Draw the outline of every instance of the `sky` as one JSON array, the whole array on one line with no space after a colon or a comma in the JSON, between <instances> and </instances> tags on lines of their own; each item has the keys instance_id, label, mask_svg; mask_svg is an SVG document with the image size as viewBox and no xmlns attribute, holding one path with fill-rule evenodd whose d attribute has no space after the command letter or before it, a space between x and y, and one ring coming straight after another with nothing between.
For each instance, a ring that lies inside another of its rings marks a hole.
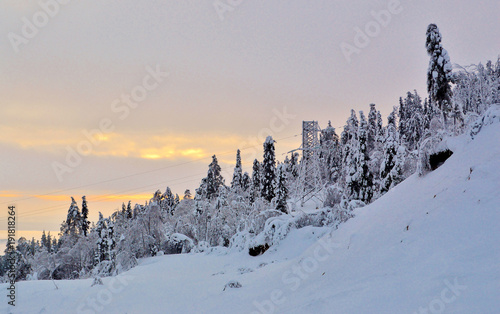
<instances>
[{"instance_id":1,"label":"sky","mask_svg":"<svg viewBox=\"0 0 500 314\"><path fill-rule=\"evenodd\" d=\"M370 103L375 103L385 118L405 93L415 89L426 98L426 72L429 59L425 50L425 31L429 23L437 23L453 64L464 65L495 60L500 55L500 1L413 1L409 0L363 1L246 1L242 0L174 1L134 1L2 0L0 6L0 208L1 239L7 235L7 206L15 204L18 235L39 237L42 229L57 233L73 197L81 204L81 196L87 195L91 221L96 221L100 210L106 217L128 200L143 204L158 189L164 191L167 186L182 196L186 189L195 190L206 173L213 154L217 155L227 184L231 180L236 150L241 148L244 170L250 172L253 158L262 159L262 142L270 134L276 141L277 159L283 160L287 152L300 146L301 120L317 120L324 129L330 119L339 134L351 109L368 111Z\"/></svg>"}]
</instances>

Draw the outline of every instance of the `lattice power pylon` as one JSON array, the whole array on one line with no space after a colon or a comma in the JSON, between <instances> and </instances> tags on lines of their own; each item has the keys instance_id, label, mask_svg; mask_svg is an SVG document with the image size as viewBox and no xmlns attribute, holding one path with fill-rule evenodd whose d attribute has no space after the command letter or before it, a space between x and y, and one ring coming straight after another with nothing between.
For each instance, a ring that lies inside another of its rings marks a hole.
<instances>
[{"instance_id":1,"label":"lattice power pylon","mask_svg":"<svg viewBox=\"0 0 500 314\"><path fill-rule=\"evenodd\" d=\"M302 146L303 156L300 167L300 178L299 191L301 199L301 206L303 206L305 202L313 198L319 198L319 194L323 187L319 158L320 158L320 144L318 134L321 130L317 121L303 121L302 140Z\"/></svg>"}]
</instances>

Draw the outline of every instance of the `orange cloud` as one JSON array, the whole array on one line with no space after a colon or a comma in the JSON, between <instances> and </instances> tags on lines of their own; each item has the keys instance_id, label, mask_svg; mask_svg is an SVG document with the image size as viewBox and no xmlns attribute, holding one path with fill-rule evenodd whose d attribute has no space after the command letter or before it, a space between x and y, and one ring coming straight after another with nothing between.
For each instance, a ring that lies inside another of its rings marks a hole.
<instances>
[{"instance_id":1,"label":"orange cloud","mask_svg":"<svg viewBox=\"0 0 500 314\"><path fill-rule=\"evenodd\" d=\"M7 191L0 191L0 197L10 198L13 197L20 197L23 195L18 193Z\"/></svg>"},{"instance_id":2,"label":"orange cloud","mask_svg":"<svg viewBox=\"0 0 500 314\"><path fill-rule=\"evenodd\" d=\"M51 201L70 201L71 199L72 198L68 195L35 195L33 196L39 199Z\"/></svg>"}]
</instances>

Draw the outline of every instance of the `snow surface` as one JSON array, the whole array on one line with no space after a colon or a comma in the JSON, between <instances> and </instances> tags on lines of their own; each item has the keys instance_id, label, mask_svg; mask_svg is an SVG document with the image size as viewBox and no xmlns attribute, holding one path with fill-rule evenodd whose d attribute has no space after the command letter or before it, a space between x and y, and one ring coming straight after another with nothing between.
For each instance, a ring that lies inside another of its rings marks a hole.
<instances>
[{"instance_id":1,"label":"snow surface","mask_svg":"<svg viewBox=\"0 0 500 314\"><path fill-rule=\"evenodd\" d=\"M252 257L245 252L227 252L219 249L209 254L203 253L158 256L141 260L138 266L116 277L102 278L104 284L91 287L93 279L57 281L58 290L51 281L33 281L17 283L16 308L8 307L5 295L0 308L0 312L27 313L500 313L500 307L500 154L500 122L484 127L474 140L467 135L448 140L447 145L454 153L443 166L423 177L412 176L370 205L356 210L355 216L337 229L308 227L292 231L281 243L260 256ZM1 291L6 291L7 284L0 284Z\"/></svg>"}]
</instances>

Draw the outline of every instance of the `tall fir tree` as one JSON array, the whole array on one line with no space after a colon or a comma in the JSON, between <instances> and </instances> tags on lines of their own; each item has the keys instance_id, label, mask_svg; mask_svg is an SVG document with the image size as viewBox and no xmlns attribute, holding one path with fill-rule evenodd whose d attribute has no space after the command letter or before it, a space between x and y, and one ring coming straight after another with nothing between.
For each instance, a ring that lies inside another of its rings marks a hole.
<instances>
[{"instance_id":1,"label":"tall fir tree","mask_svg":"<svg viewBox=\"0 0 500 314\"><path fill-rule=\"evenodd\" d=\"M427 88L431 102L437 105L437 106L442 112L445 124L446 126L447 116L452 109L451 104L451 100L452 92L450 83L452 79L452 67L447 50L443 48L441 43L442 37L436 24L430 24L427 29L426 36L426 46L427 52L430 57L429 65L427 73Z\"/></svg>"},{"instance_id":2,"label":"tall fir tree","mask_svg":"<svg viewBox=\"0 0 500 314\"><path fill-rule=\"evenodd\" d=\"M41 239L41 246L47 248L48 250L48 245L47 241L48 243L47 237L45 233L45 231L43 231Z\"/></svg>"},{"instance_id":3,"label":"tall fir tree","mask_svg":"<svg viewBox=\"0 0 500 314\"><path fill-rule=\"evenodd\" d=\"M287 172L286 165L283 163L278 166L277 172L278 172L277 176L276 193L275 191L276 197L276 209L284 213L288 213L288 209L287 202L288 195Z\"/></svg>"},{"instance_id":4,"label":"tall fir tree","mask_svg":"<svg viewBox=\"0 0 500 314\"><path fill-rule=\"evenodd\" d=\"M274 187L276 175L276 166L274 141L272 137L269 135L263 145L264 149L263 162L263 169L262 192L262 196L266 201L271 202L275 195L274 191Z\"/></svg>"},{"instance_id":5,"label":"tall fir tree","mask_svg":"<svg viewBox=\"0 0 500 314\"><path fill-rule=\"evenodd\" d=\"M341 161L342 169L342 183L348 186L353 178L352 177L357 171L356 167L357 161L358 156L356 152L358 145L358 133L359 122L355 111L351 109L351 114L347 121L343 131L341 134L342 157Z\"/></svg>"},{"instance_id":6,"label":"tall fir tree","mask_svg":"<svg viewBox=\"0 0 500 314\"><path fill-rule=\"evenodd\" d=\"M252 203L256 201L261 195L262 187L262 180L261 165L260 163L256 158L253 163L252 172L252 189L250 198L251 202Z\"/></svg>"},{"instance_id":7,"label":"tall fir tree","mask_svg":"<svg viewBox=\"0 0 500 314\"><path fill-rule=\"evenodd\" d=\"M244 172L244 173L242 177L242 191L244 192L248 192L251 186L252 182L250 176L248 172Z\"/></svg>"},{"instance_id":8,"label":"tall fir tree","mask_svg":"<svg viewBox=\"0 0 500 314\"><path fill-rule=\"evenodd\" d=\"M84 236L86 237L88 234L90 223L88 220L88 216L89 212L87 203L86 196L82 196L82 202L81 221L81 229Z\"/></svg>"},{"instance_id":9,"label":"tall fir tree","mask_svg":"<svg viewBox=\"0 0 500 314\"><path fill-rule=\"evenodd\" d=\"M360 121L358 134L359 138L359 159L358 170L360 174L360 186L359 199L367 204L370 203L374 193L373 190L373 175L370 170L369 166L370 156L369 158L368 139L368 124L366 119L362 111L360 111Z\"/></svg>"},{"instance_id":10,"label":"tall fir tree","mask_svg":"<svg viewBox=\"0 0 500 314\"><path fill-rule=\"evenodd\" d=\"M234 169L233 176L231 183L231 189L236 193L237 193L241 192L242 188L242 171L241 156L239 148L237 151L236 158L236 164Z\"/></svg>"},{"instance_id":11,"label":"tall fir tree","mask_svg":"<svg viewBox=\"0 0 500 314\"><path fill-rule=\"evenodd\" d=\"M328 182L334 182L337 178L338 167L339 159L338 161L339 138L336 132L334 127L332 127L330 120L327 127L321 131L320 138L320 160L323 166L322 167L323 175Z\"/></svg>"},{"instance_id":12,"label":"tall fir tree","mask_svg":"<svg viewBox=\"0 0 500 314\"><path fill-rule=\"evenodd\" d=\"M218 163L216 155L212 155L212 161L209 166L209 168L206 179L206 195L209 200L214 199L218 197L219 193L219 189L224 186L224 179L221 173L221 169Z\"/></svg>"},{"instance_id":13,"label":"tall fir tree","mask_svg":"<svg viewBox=\"0 0 500 314\"><path fill-rule=\"evenodd\" d=\"M401 105L404 107L404 111L405 113L404 117L400 117L400 124L404 123L405 127L404 129L405 133L400 129L400 134L402 138L404 138L403 144L411 150L413 150L417 148L419 142L423 135L424 122L422 102L420 97L415 90L414 93L408 92L406 97Z\"/></svg>"},{"instance_id":14,"label":"tall fir tree","mask_svg":"<svg viewBox=\"0 0 500 314\"><path fill-rule=\"evenodd\" d=\"M72 196L71 198L72 202L69 209L68 210L65 229L63 233L68 234L72 236L78 236L81 232L81 214L77 204L74 198Z\"/></svg>"},{"instance_id":15,"label":"tall fir tree","mask_svg":"<svg viewBox=\"0 0 500 314\"><path fill-rule=\"evenodd\" d=\"M128 219L132 219L133 215L132 207L131 205L131 201L129 200L127 205L126 214L126 218Z\"/></svg>"},{"instance_id":16,"label":"tall fir tree","mask_svg":"<svg viewBox=\"0 0 500 314\"><path fill-rule=\"evenodd\" d=\"M380 187L380 194L383 194L387 192L393 184L391 172L395 165L396 153L397 155L399 144L399 137L397 131L395 119L395 109L388 115L388 123L385 129L384 146L384 150L383 148L384 155L382 163L380 170L380 177L382 181Z\"/></svg>"},{"instance_id":17,"label":"tall fir tree","mask_svg":"<svg viewBox=\"0 0 500 314\"><path fill-rule=\"evenodd\" d=\"M367 141L367 149L368 153L369 153L374 150L379 133L379 130L377 122L378 117L377 114L376 105L372 103L371 105L370 103L370 110L368 116L368 120Z\"/></svg>"}]
</instances>

